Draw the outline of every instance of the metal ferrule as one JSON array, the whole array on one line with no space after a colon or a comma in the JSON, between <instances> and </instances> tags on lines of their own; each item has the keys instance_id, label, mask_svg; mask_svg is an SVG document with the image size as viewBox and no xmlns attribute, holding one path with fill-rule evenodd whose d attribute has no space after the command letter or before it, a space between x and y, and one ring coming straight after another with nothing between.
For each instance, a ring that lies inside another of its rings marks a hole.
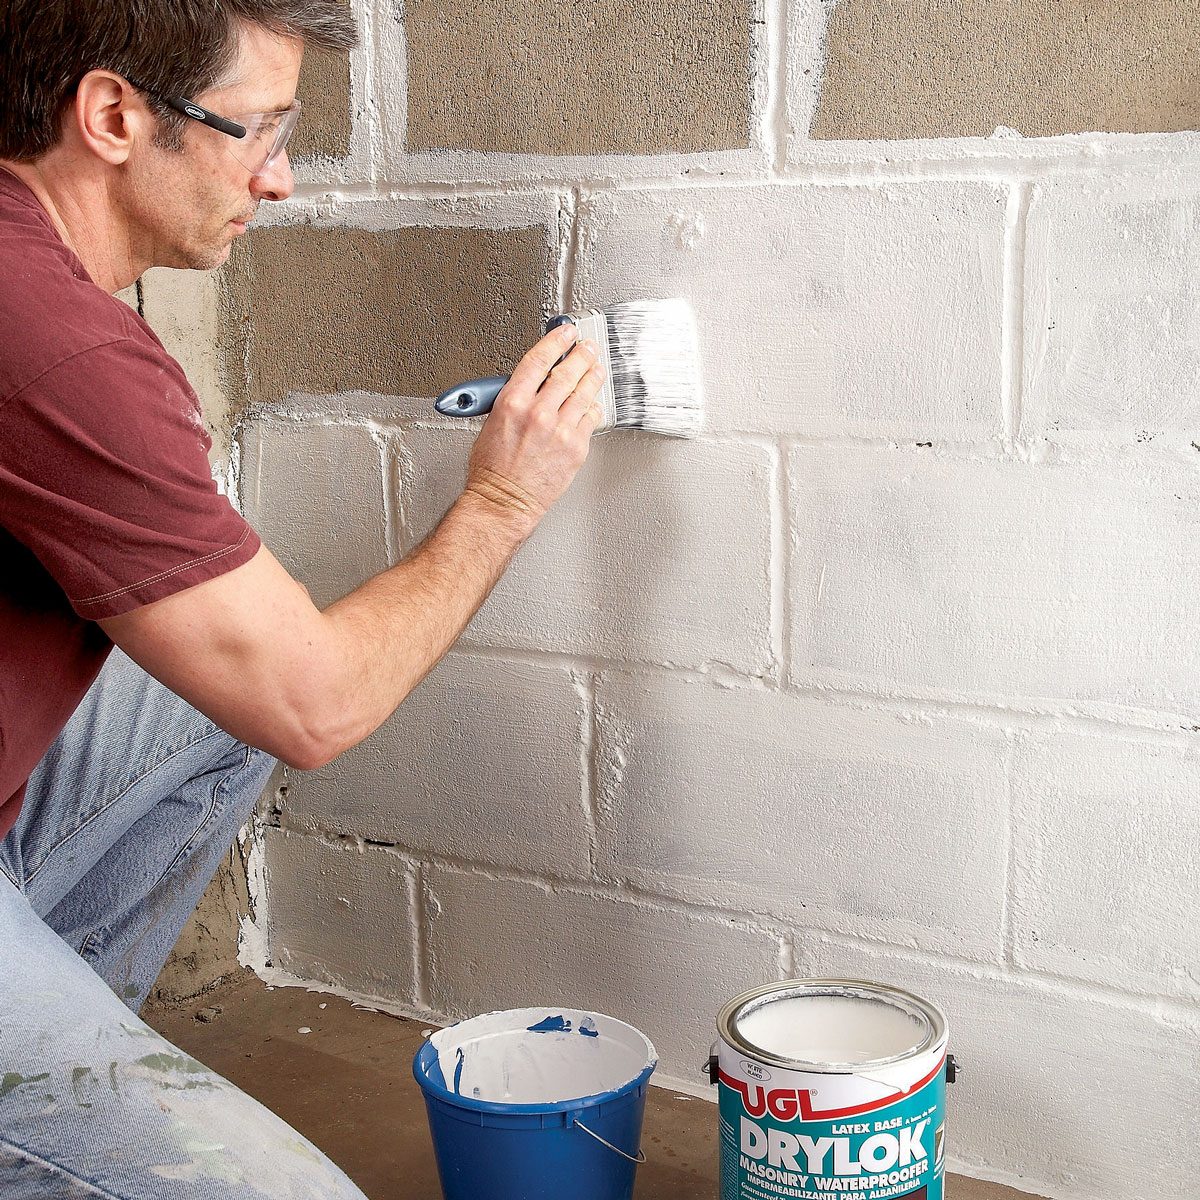
<instances>
[{"instance_id":1,"label":"metal ferrule","mask_svg":"<svg viewBox=\"0 0 1200 1200\"><path fill-rule=\"evenodd\" d=\"M603 419L596 432L604 432L615 427L617 418L608 323L602 311L588 310L583 312L569 314L577 327L579 339L590 338L598 348L598 361L605 371L604 383L596 399L603 411Z\"/></svg>"}]
</instances>

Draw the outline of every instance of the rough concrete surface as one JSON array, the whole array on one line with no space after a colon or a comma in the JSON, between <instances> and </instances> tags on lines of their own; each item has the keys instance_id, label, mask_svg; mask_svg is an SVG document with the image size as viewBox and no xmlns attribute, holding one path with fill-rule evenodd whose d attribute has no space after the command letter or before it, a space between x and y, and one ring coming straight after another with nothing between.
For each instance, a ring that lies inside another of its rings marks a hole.
<instances>
[{"instance_id":1,"label":"rough concrete surface","mask_svg":"<svg viewBox=\"0 0 1200 1200\"><path fill-rule=\"evenodd\" d=\"M279 401L292 391L325 394L357 390L393 395L432 396L459 381L508 371L539 335L544 281L549 269L551 253L546 229L401 228L387 231L301 226L254 229L237 247L226 268L221 361L233 403Z\"/></svg>"},{"instance_id":2,"label":"rough concrete surface","mask_svg":"<svg viewBox=\"0 0 1200 1200\"><path fill-rule=\"evenodd\" d=\"M408 142L410 150L450 149L554 155L639 154L730 149L749 145L750 85L750 34L754 5L747 0L708 0L703 4L680 4L670 0L595 0L585 5L552 5L519 0L410 0L403 6L408 48Z\"/></svg>"},{"instance_id":3,"label":"rough concrete surface","mask_svg":"<svg viewBox=\"0 0 1200 1200\"><path fill-rule=\"evenodd\" d=\"M151 268L140 279L143 315L167 350L179 363L200 400L203 418L212 438L210 458L214 464L224 464L229 458L231 439L228 401L221 384L217 349L220 313L220 291L217 274L209 272L168 268Z\"/></svg>"},{"instance_id":4,"label":"rough concrete surface","mask_svg":"<svg viewBox=\"0 0 1200 1200\"><path fill-rule=\"evenodd\" d=\"M295 159L318 157L343 158L349 153L351 133L351 77L349 52L308 48L305 52L297 94L303 106L302 116L288 148L289 155Z\"/></svg>"},{"instance_id":5,"label":"rough concrete surface","mask_svg":"<svg viewBox=\"0 0 1200 1200\"><path fill-rule=\"evenodd\" d=\"M333 1158L372 1200L440 1200L441 1195L423 1098L410 1070L427 1025L357 1008L336 997L294 988L268 988L248 972L191 1006L153 1008L143 1014L164 1036L271 1108ZM647 1163L638 1169L634 1200L715 1200L717 1193L717 1112L713 1104L652 1086L648 1096L642 1135ZM950 1175L946 1200L1028 1200L1026 1192Z\"/></svg>"},{"instance_id":6,"label":"rough concrete surface","mask_svg":"<svg viewBox=\"0 0 1200 1200\"><path fill-rule=\"evenodd\" d=\"M1193 130L1200 127L1200 71L1195 50L1200 40L1200 6L1175 0L1063 0L1049 4L1039 0L842 0L834 9L828 26L826 64L811 135L814 139L896 139L987 136L1002 125L1031 137L1090 131L1139 132Z\"/></svg>"},{"instance_id":7,"label":"rough concrete surface","mask_svg":"<svg viewBox=\"0 0 1200 1200\"><path fill-rule=\"evenodd\" d=\"M156 980L152 993L153 1000L164 1003L191 998L203 993L217 982L241 971L238 961L238 934L240 917L248 912L250 903L246 871L239 848L234 846L202 897L199 906L185 925L170 956Z\"/></svg>"}]
</instances>

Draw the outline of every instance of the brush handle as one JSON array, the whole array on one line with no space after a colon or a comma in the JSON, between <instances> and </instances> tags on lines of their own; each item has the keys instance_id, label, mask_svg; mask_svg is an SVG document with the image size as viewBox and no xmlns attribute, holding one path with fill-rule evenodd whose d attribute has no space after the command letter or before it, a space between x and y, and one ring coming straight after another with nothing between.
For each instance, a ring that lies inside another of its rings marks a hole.
<instances>
[{"instance_id":1,"label":"brush handle","mask_svg":"<svg viewBox=\"0 0 1200 1200\"><path fill-rule=\"evenodd\" d=\"M499 393L508 381L510 376L478 379L457 385L436 398L434 408L441 415L459 417L476 417L490 412ZM576 324L572 317L564 314L553 317L546 325L546 334L565 324ZM553 366L560 364L567 355L563 354Z\"/></svg>"},{"instance_id":2,"label":"brush handle","mask_svg":"<svg viewBox=\"0 0 1200 1200\"><path fill-rule=\"evenodd\" d=\"M457 385L437 397L434 406L438 414L457 417L476 417L490 412L499 393L508 381L509 376L478 379Z\"/></svg>"}]
</instances>

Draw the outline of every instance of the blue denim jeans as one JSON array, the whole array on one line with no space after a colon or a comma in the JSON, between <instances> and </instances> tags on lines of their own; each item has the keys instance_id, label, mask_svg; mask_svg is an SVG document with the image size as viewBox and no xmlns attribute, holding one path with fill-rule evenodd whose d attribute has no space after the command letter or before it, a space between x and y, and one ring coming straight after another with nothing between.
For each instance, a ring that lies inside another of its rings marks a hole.
<instances>
[{"instance_id":1,"label":"blue denim jeans","mask_svg":"<svg viewBox=\"0 0 1200 1200\"><path fill-rule=\"evenodd\" d=\"M31 778L18 824L0 844L0 1196L5 1200L104 1198L122 1200L250 1200L256 1198L363 1200L362 1193L315 1147L261 1105L159 1036L136 1016L183 925L260 796L274 763L267 755L237 742L115 650L88 695Z\"/></svg>"}]
</instances>

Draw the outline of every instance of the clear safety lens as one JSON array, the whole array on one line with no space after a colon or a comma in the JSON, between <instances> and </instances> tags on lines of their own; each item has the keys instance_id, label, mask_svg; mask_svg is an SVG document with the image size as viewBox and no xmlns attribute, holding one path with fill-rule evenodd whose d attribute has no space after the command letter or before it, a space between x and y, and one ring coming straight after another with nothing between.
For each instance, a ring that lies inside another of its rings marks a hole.
<instances>
[{"instance_id":1,"label":"clear safety lens","mask_svg":"<svg viewBox=\"0 0 1200 1200\"><path fill-rule=\"evenodd\" d=\"M231 118L246 128L245 138L229 139L228 148L231 154L254 175L261 174L271 166L283 152L297 124L301 110L301 102L295 99L288 109L276 112L243 114Z\"/></svg>"}]
</instances>

